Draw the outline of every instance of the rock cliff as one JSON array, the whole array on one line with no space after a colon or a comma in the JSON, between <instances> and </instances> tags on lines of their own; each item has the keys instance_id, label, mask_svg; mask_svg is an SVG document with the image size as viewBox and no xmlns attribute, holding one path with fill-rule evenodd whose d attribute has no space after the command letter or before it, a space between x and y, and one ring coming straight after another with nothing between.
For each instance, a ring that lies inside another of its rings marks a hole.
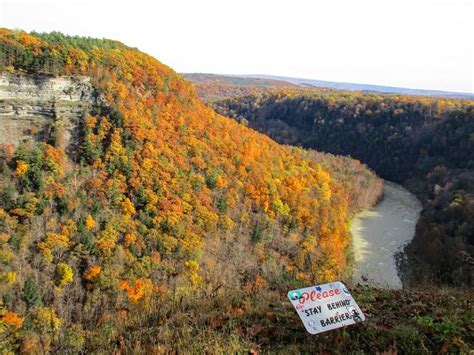
<instances>
[{"instance_id":1,"label":"rock cliff","mask_svg":"<svg viewBox=\"0 0 474 355\"><path fill-rule=\"evenodd\" d=\"M43 75L20 74L0 73L0 144L12 144L17 145L21 142L31 139L40 140L53 140L73 153L76 148L77 140L72 137L78 137L77 130L79 129L81 120L84 115L95 110L99 104L99 96L87 77L54 77Z\"/></svg>"}]
</instances>

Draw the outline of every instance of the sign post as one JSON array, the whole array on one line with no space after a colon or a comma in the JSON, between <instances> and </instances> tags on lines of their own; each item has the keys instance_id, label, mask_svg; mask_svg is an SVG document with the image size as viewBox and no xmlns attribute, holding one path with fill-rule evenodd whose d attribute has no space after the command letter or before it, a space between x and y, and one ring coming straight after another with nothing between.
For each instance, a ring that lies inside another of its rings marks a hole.
<instances>
[{"instance_id":1,"label":"sign post","mask_svg":"<svg viewBox=\"0 0 474 355\"><path fill-rule=\"evenodd\" d=\"M291 291L288 293L288 297L302 321L307 331L311 334L316 334L353 324L364 321L365 317L357 304L345 286L342 282L335 282Z\"/></svg>"}]
</instances>

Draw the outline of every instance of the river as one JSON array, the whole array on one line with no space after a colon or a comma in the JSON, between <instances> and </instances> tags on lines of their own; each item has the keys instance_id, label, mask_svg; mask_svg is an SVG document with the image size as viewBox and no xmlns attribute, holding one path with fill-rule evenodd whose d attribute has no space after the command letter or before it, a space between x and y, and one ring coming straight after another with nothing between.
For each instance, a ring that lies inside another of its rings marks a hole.
<instances>
[{"instance_id":1,"label":"river","mask_svg":"<svg viewBox=\"0 0 474 355\"><path fill-rule=\"evenodd\" d=\"M401 186L385 180L383 200L375 206L356 215L352 220L351 229L355 262L352 278L354 282L385 288L398 289L403 287L396 268L395 254L407 243L412 239L415 233L415 229L422 207L420 201L413 195Z\"/></svg>"}]
</instances>

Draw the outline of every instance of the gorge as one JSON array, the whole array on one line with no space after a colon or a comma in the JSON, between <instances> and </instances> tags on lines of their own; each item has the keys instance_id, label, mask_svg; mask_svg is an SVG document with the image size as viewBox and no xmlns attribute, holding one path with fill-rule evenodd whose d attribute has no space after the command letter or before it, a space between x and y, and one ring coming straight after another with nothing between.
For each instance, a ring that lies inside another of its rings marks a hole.
<instances>
[{"instance_id":1,"label":"gorge","mask_svg":"<svg viewBox=\"0 0 474 355\"><path fill-rule=\"evenodd\" d=\"M325 152L350 156L361 161L383 178L398 183L418 197L423 207L414 238L403 250L408 257L403 259L404 285L411 286L423 283L469 287L474 279L474 105L472 100L459 100L371 93L300 89L274 90L270 93L254 90L254 94L230 97L232 86L228 85L223 99L208 103L217 111L270 136L279 143L290 144ZM197 87L205 98L209 87L198 83Z\"/></svg>"},{"instance_id":2,"label":"gorge","mask_svg":"<svg viewBox=\"0 0 474 355\"><path fill-rule=\"evenodd\" d=\"M368 317L365 323L313 337L306 333L287 298L287 291L349 277L351 252L350 218L378 202L384 182L362 162L338 151L334 154L282 144L251 128L252 120L224 117L208 106L199 97L194 85L152 56L116 41L51 33L28 33L18 30L0 29L1 116L2 138L0 145L0 353L186 353L344 353L348 350L359 353L387 352L416 353L417 348L432 352L468 352L472 346L471 318L466 312L472 299L471 292L460 290L388 290L347 283L349 290ZM373 159L384 158L386 151L371 148L404 147L393 133L388 144L379 138L384 130L398 130L390 125L373 129L362 124L354 129L329 129L320 137L337 144L338 139L350 144L367 129L375 134L365 144ZM436 180L448 176L441 167L430 176L439 204L448 203L448 211L460 226L468 214L468 193L445 199L446 193L460 186ZM349 106L342 110L347 117L335 123L349 122L359 109ZM395 172L398 156L378 161ZM471 229L465 223L456 236L463 238ZM424 163L430 163L431 154L424 153ZM464 138L463 126L457 133Z\"/></svg>"}]
</instances>

